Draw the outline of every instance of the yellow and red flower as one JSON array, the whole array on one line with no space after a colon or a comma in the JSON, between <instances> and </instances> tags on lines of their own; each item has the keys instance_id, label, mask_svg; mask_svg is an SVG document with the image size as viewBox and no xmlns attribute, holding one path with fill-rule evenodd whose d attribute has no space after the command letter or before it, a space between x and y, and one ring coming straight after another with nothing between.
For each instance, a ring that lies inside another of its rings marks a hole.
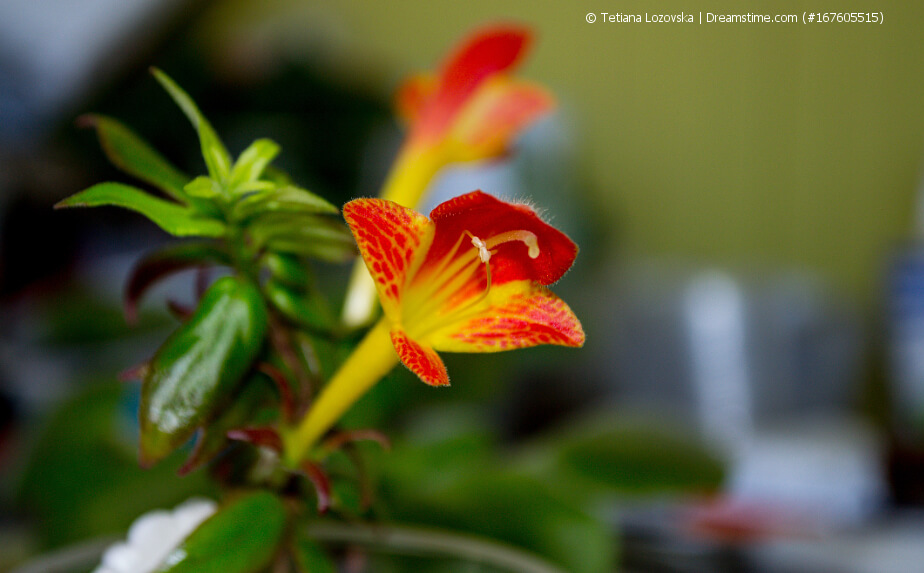
<instances>
[{"instance_id":1,"label":"yellow and red flower","mask_svg":"<svg viewBox=\"0 0 924 573\"><path fill-rule=\"evenodd\" d=\"M454 50L444 64L438 76L423 74L412 76L399 90L395 101L399 113L410 125L404 153L428 153L436 149L443 163L495 157L506 152L511 140L524 128L554 107L554 98L542 87L510 77L531 44L531 32L526 28L511 26L492 26L473 33ZM417 202L399 202L409 206Z\"/></svg>"},{"instance_id":2,"label":"yellow and red flower","mask_svg":"<svg viewBox=\"0 0 924 573\"><path fill-rule=\"evenodd\" d=\"M568 305L547 288L571 268L578 248L565 234L546 223L527 205L506 202L476 190L435 207L429 218L396 203L380 199L358 199L345 204L344 215L375 284L385 314L326 387L291 440L295 462L303 449L317 440L357 398L386 374L399 360L427 384L438 386L450 383L446 368L437 351L464 352L493 352L546 344L579 347L585 342L582 326Z\"/></svg>"},{"instance_id":3,"label":"yellow and red flower","mask_svg":"<svg viewBox=\"0 0 924 573\"><path fill-rule=\"evenodd\" d=\"M567 236L540 219L530 207L505 202L477 190L444 203L432 211L430 219L395 203L377 199L358 199L345 205L344 214L376 285L397 354L401 361L429 385L443 385L449 382L445 368L435 350L462 352L492 352L544 344L580 346L585 338L579 322L567 305L545 286L558 280L572 264L578 248Z\"/></svg>"}]
</instances>

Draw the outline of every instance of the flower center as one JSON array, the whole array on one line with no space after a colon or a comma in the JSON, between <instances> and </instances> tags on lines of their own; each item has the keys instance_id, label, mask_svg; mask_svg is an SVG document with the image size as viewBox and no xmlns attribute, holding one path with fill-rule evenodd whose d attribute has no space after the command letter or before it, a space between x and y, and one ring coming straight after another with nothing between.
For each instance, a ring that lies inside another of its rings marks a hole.
<instances>
[{"instance_id":1,"label":"flower center","mask_svg":"<svg viewBox=\"0 0 924 573\"><path fill-rule=\"evenodd\" d=\"M447 324L461 320L488 297L491 287L491 259L501 244L518 241L525 244L529 258L535 259L541 253L535 233L524 230L512 230L494 235L484 240L465 230L455 244L439 262L435 264L432 271L428 270L420 285L410 289L404 301L403 325L411 335L421 336ZM463 248L464 237L470 237L472 248ZM478 275L484 265L484 279Z\"/></svg>"}]
</instances>

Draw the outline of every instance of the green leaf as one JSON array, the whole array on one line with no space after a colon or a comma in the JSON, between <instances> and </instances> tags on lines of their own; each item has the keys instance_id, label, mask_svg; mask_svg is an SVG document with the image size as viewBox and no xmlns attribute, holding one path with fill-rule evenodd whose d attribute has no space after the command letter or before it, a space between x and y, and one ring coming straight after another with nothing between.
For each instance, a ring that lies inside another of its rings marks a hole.
<instances>
[{"instance_id":1,"label":"green leaf","mask_svg":"<svg viewBox=\"0 0 924 573\"><path fill-rule=\"evenodd\" d=\"M582 426L572 427L563 432L546 436L524 450L518 461L520 467L553 487L591 502L603 496L636 496L687 493L701 494L714 491L721 485L724 477L724 468L721 458L682 430L667 428L647 422L624 420L615 423L613 412L607 412L599 419L590 418Z\"/></svg>"},{"instance_id":2,"label":"green leaf","mask_svg":"<svg viewBox=\"0 0 924 573\"><path fill-rule=\"evenodd\" d=\"M261 570L270 564L282 539L287 519L285 507L282 501L272 493L261 491L240 498L220 510L204 522L179 546L164 559L157 573L253 573Z\"/></svg>"},{"instance_id":3,"label":"green leaf","mask_svg":"<svg viewBox=\"0 0 924 573\"><path fill-rule=\"evenodd\" d=\"M303 290L313 288L315 279L308 262L296 256L271 252L265 254L261 261L270 273L272 277L281 283L298 290Z\"/></svg>"},{"instance_id":4,"label":"green leaf","mask_svg":"<svg viewBox=\"0 0 924 573\"><path fill-rule=\"evenodd\" d=\"M271 380L263 372L251 375L234 397L230 404L214 418L203 425L194 450L181 470L181 474L186 474L216 456L227 446L228 440L226 435L229 430L251 427L265 426L275 421L279 413L277 392Z\"/></svg>"},{"instance_id":5,"label":"green leaf","mask_svg":"<svg viewBox=\"0 0 924 573\"><path fill-rule=\"evenodd\" d=\"M278 310L293 323L319 331L329 330L334 324L334 317L324 298L316 293L310 292L298 292L271 279L264 285L264 291L268 299L273 305Z\"/></svg>"},{"instance_id":6,"label":"green leaf","mask_svg":"<svg viewBox=\"0 0 924 573\"><path fill-rule=\"evenodd\" d=\"M221 195L221 188L217 182L210 177L204 176L198 176L184 186L184 192L192 197L207 199L211 199L217 196Z\"/></svg>"},{"instance_id":7,"label":"green leaf","mask_svg":"<svg viewBox=\"0 0 924 573\"><path fill-rule=\"evenodd\" d=\"M217 408L226 403L262 348L267 325L267 314L258 289L248 281L234 277L222 277L207 290L193 316L164 343L150 363L143 384L139 415L141 430L141 458L143 463L150 464L159 460L188 439L196 429L212 417Z\"/></svg>"},{"instance_id":8,"label":"green leaf","mask_svg":"<svg viewBox=\"0 0 924 573\"><path fill-rule=\"evenodd\" d=\"M278 154L280 150L279 145L268 139L258 139L242 152L234 166L229 177L228 187L234 191L242 191L238 188L246 183L255 182L260 178L264 170Z\"/></svg>"},{"instance_id":9,"label":"green leaf","mask_svg":"<svg viewBox=\"0 0 924 573\"><path fill-rule=\"evenodd\" d=\"M305 534L297 536L293 544L293 552L299 573L337 573L337 568L317 543L308 538Z\"/></svg>"},{"instance_id":10,"label":"green leaf","mask_svg":"<svg viewBox=\"0 0 924 573\"><path fill-rule=\"evenodd\" d=\"M165 231L175 236L191 236L222 237L225 232L225 225L217 220L197 216L191 208L183 206L157 198L135 187L118 183L107 182L95 185L56 204L55 208L110 206L117 206L133 210L144 215Z\"/></svg>"},{"instance_id":11,"label":"green leaf","mask_svg":"<svg viewBox=\"0 0 924 573\"><path fill-rule=\"evenodd\" d=\"M258 218L248 227L258 248L264 247L272 251L276 251L309 257L329 262L344 262L356 256L357 250L353 237L348 228L338 220L319 215L299 215L287 213L269 213Z\"/></svg>"},{"instance_id":12,"label":"green leaf","mask_svg":"<svg viewBox=\"0 0 924 573\"><path fill-rule=\"evenodd\" d=\"M188 199L182 189L189 180L188 176L179 170L125 125L114 119L103 115L88 115L81 118L83 123L96 129L103 151L112 163L121 170L142 180L162 190L178 201L185 203Z\"/></svg>"},{"instance_id":13,"label":"green leaf","mask_svg":"<svg viewBox=\"0 0 924 573\"><path fill-rule=\"evenodd\" d=\"M151 72L185 114L197 131L200 139L201 150L210 176L217 181L223 182L227 180L231 167L231 158L227 150L212 127L199 110L192 98L175 83L172 79L159 69L153 67Z\"/></svg>"},{"instance_id":14,"label":"green leaf","mask_svg":"<svg viewBox=\"0 0 924 573\"><path fill-rule=\"evenodd\" d=\"M310 214L338 214L339 210L333 205L322 198L308 191L297 187L288 186L269 192L251 195L237 202L232 212L232 218L239 221L243 221L258 215L271 213Z\"/></svg>"}]
</instances>

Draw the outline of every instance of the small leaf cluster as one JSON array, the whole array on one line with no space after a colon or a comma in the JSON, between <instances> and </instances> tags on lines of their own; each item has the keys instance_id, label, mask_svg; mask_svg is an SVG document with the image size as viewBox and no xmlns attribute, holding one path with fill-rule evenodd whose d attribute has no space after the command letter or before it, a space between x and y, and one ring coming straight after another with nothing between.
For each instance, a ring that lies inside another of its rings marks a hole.
<instances>
[{"instance_id":1,"label":"small leaf cluster","mask_svg":"<svg viewBox=\"0 0 924 573\"><path fill-rule=\"evenodd\" d=\"M210 284L203 279L195 309L171 303L172 309L184 321L148 362L133 372L143 379L140 414L141 460L146 466L160 461L198 432L198 442L183 471L189 471L220 454L227 447L229 431L281 423L306 401L314 370L296 349L311 335L330 338L334 323L328 305L316 285L310 261L345 262L356 256L356 246L335 205L293 183L285 173L271 165L281 148L270 139L257 139L234 159L191 97L163 72L154 68L153 75L190 121L198 136L206 173L195 177L188 176L117 119L97 115L84 117L84 123L95 128L104 151L115 166L153 189L115 182L99 183L60 202L58 208L114 205L139 212L168 233L188 240L171 244L143 258L132 271L125 292L125 312L129 321L135 321L139 299L158 281L181 270L223 267L231 272Z\"/></svg>"}]
</instances>

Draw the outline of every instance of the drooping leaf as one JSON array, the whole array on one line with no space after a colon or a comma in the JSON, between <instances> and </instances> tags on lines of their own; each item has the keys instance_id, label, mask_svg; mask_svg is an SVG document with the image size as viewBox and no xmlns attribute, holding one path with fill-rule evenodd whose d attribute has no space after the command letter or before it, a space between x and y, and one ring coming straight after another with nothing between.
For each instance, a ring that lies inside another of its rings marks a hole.
<instances>
[{"instance_id":1,"label":"drooping leaf","mask_svg":"<svg viewBox=\"0 0 924 573\"><path fill-rule=\"evenodd\" d=\"M176 272L191 268L212 264L231 265L231 257L219 244L211 242L187 242L169 246L143 258L134 266L126 285L124 299L124 312L128 322L134 322L137 315L137 306L141 298L148 289L162 279Z\"/></svg>"},{"instance_id":2,"label":"drooping leaf","mask_svg":"<svg viewBox=\"0 0 924 573\"><path fill-rule=\"evenodd\" d=\"M268 139L258 139L242 152L232 169L229 177L228 186L231 190L238 190L243 184L256 181L261 177L265 169L280 152L279 145Z\"/></svg>"},{"instance_id":3,"label":"drooping leaf","mask_svg":"<svg viewBox=\"0 0 924 573\"><path fill-rule=\"evenodd\" d=\"M339 212L336 207L322 198L304 189L291 186L287 186L270 192L254 194L243 199L236 204L232 212L232 218L239 221L244 221L256 215L275 212L300 214L335 214Z\"/></svg>"},{"instance_id":4,"label":"drooping leaf","mask_svg":"<svg viewBox=\"0 0 924 573\"><path fill-rule=\"evenodd\" d=\"M151 72L185 114L197 131L199 136L202 154L211 177L217 181L226 181L231 169L231 156L213 128L200 111L190 96L175 83L172 79L159 69L153 67Z\"/></svg>"},{"instance_id":5,"label":"drooping leaf","mask_svg":"<svg viewBox=\"0 0 924 573\"><path fill-rule=\"evenodd\" d=\"M179 170L124 124L112 118L101 115L88 115L81 118L83 123L96 129L103 150L111 162L121 170L162 190L178 201L186 203L188 198L183 189L189 180L188 176Z\"/></svg>"},{"instance_id":6,"label":"drooping leaf","mask_svg":"<svg viewBox=\"0 0 924 573\"><path fill-rule=\"evenodd\" d=\"M191 208L157 198L137 188L124 184L108 182L95 185L56 204L54 208L109 206L116 206L133 210L147 217L165 231L175 236L192 236L219 237L224 235L226 228L222 222L212 219L197 216Z\"/></svg>"},{"instance_id":7,"label":"drooping leaf","mask_svg":"<svg viewBox=\"0 0 924 573\"><path fill-rule=\"evenodd\" d=\"M141 459L144 464L153 464L188 439L196 429L212 417L218 407L230 400L230 395L249 369L261 349L267 326L267 314L258 289L248 281L234 277L222 277L207 290L193 316L166 341L153 358L143 384L139 415L141 428Z\"/></svg>"},{"instance_id":8,"label":"drooping leaf","mask_svg":"<svg viewBox=\"0 0 924 573\"><path fill-rule=\"evenodd\" d=\"M628 420L605 411L600 417L589 416L580 424L546 435L524 449L517 462L518 466L553 487L590 502L603 496L635 496L677 494L702 494L714 491L721 485L724 475L724 465L721 458L690 434L677 429L640 421Z\"/></svg>"},{"instance_id":9,"label":"drooping leaf","mask_svg":"<svg viewBox=\"0 0 924 573\"><path fill-rule=\"evenodd\" d=\"M165 558L157 573L254 573L268 566L278 549L284 533L287 519L285 507L281 499L269 492L259 491L242 497L222 508L193 531L185 541Z\"/></svg>"}]
</instances>

